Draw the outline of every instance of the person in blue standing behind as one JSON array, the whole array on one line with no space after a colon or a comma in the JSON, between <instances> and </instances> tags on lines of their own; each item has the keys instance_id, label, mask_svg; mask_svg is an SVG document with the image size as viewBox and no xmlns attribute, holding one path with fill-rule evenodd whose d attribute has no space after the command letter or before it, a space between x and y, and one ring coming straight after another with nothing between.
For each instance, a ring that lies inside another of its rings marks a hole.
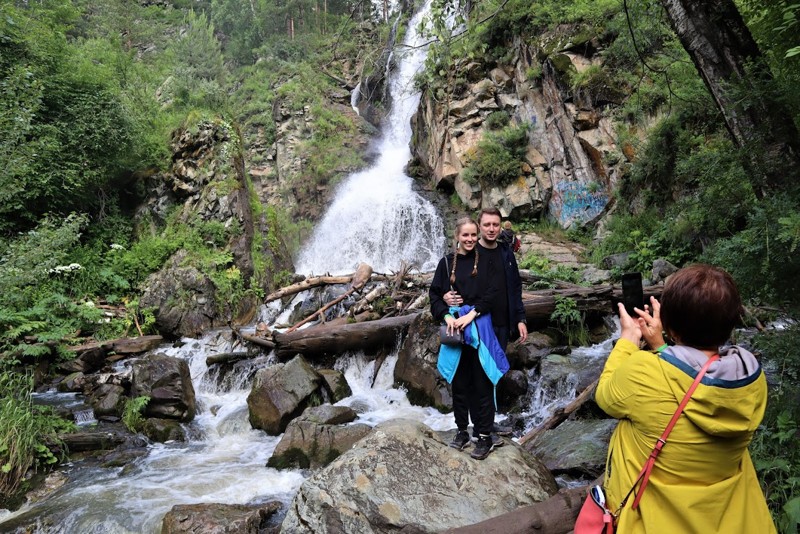
<instances>
[{"instance_id":1,"label":"person in blue standing behind","mask_svg":"<svg viewBox=\"0 0 800 534\"><path fill-rule=\"evenodd\" d=\"M457 347L442 346L440 350L438 370L452 385L454 417L458 429L450 445L462 451L471 441L467 429L471 417L478 440L471 456L476 459L485 459L494 448L490 434L494 423L495 405L494 388L501 375L508 370L508 362L493 330L490 312L497 293L500 289L498 285L499 275L489 262L481 262L477 248L478 238L478 224L470 218L463 218L456 221L455 238L455 251L446 255L438 264L429 292L432 316L435 320L446 322L449 331L460 330L465 333L465 343ZM460 295L462 303L458 306L449 306L444 299L444 294L454 290Z\"/></svg>"}]
</instances>

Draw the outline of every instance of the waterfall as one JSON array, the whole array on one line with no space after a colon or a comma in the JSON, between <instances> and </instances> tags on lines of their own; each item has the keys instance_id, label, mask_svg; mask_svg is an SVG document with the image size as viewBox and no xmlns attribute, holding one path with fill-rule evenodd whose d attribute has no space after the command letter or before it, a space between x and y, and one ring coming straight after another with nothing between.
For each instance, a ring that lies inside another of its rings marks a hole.
<instances>
[{"instance_id":1,"label":"waterfall","mask_svg":"<svg viewBox=\"0 0 800 534\"><path fill-rule=\"evenodd\" d=\"M409 22L402 48L392 56L397 65L389 80L392 108L382 125L377 147L380 156L371 167L348 176L338 188L334 200L295 263L298 272L304 274L339 274L353 272L360 261L368 263L378 272L397 271L404 261L423 271L432 271L443 253L445 244L443 224L434 206L412 189L412 179L403 171L411 156L409 145L412 134L410 120L419 105L420 93L414 87L413 77L423 67L426 51L424 40L416 28L430 9L429 0Z\"/></svg>"}]
</instances>

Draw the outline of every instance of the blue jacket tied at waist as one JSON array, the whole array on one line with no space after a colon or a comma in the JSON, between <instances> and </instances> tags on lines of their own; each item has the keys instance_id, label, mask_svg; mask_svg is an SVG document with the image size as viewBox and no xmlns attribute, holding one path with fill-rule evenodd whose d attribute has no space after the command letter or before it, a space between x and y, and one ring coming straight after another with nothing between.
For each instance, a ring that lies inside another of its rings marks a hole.
<instances>
[{"instance_id":1,"label":"blue jacket tied at waist","mask_svg":"<svg viewBox=\"0 0 800 534\"><path fill-rule=\"evenodd\" d=\"M509 370L510 366L505 354L496 338L492 325L490 314L482 314L471 322L464 331L464 343L478 350L479 360L484 371L492 384L496 386L501 377ZM437 368L441 375L446 379L448 383L452 383L461 357L461 346L455 346L441 345L438 357ZM450 313L464 315L472 310L473 306L466 305L459 307L450 307Z\"/></svg>"}]
</instances>

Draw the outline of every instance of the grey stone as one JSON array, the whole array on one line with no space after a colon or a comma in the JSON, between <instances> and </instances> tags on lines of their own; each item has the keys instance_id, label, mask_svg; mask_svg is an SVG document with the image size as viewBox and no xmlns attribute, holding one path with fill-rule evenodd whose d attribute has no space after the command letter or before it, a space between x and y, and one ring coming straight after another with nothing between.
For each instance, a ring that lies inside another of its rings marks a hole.
<instances>
[{"instance_id":1,"label":"grey stone","mask_svg":"<svg viewBox=\"0 0 800 534\"><path fill-rule=\"evenodd\" d=\"M476 523L522 506L545 500L557 491L553 477L541 463L523 449L510 442L493 452L483 461L473 460L470 456L452 448L431 429L420 423L401 419L380 424L348 451L305 481L289 507L281 529L294 534L325 532L440 532L447 529Z\"/></svg>"}]
</instances>

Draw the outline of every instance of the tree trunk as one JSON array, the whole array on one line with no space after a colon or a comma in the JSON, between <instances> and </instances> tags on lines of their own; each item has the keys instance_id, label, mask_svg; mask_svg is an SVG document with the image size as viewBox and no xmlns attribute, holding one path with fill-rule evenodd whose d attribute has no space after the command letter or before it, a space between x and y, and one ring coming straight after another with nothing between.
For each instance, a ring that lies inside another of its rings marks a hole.
<instances>
[{"instance_id":1,"label":"tree trunk","mask_svg":"<svg viewBox=\"0 0 800 534\"><path fill-rule=\"evenodd\" d=\"M473 525L448 530L446 534L566 534L572 531L578 514L588 491L588 485L574 488L563 490L542 502L522 507L507 513Z\"/></svg>"},{"instance_id":2,"label":"tree trunk","mask_svg":"<svg viewBox=\"0 0 800 534\"><path fill-rule=\"evenodd\" d=\"M747 152L751 172L763 178L763 184L753 183L757 194L763 195L763 189L781 190L794 185L800 165L800 138L789 113L775 100L765 96L762 87L772 81L769 69L733 0L661 0L673 28L695 65L723 116L727 127L735 143ZM748 96L742 100L741 91L748 88Z\"/></svg>"},{"instance_id":3,"label":"tree trunk","mask_svg":"<svg viewBox=\"0 0 800 534\"><path fill-rule=\"evenodd\" d=\"M340 325L323 325L287 333L274 332L273 336L276 344L275 353L279 359L284 360L292 357L297 353L301 353L305 356L315 356L334 355L353 350L368 350L395 343L399 334L408 327L418 314L409 315L359 323Z\"/></svg>"}]
</instances>

